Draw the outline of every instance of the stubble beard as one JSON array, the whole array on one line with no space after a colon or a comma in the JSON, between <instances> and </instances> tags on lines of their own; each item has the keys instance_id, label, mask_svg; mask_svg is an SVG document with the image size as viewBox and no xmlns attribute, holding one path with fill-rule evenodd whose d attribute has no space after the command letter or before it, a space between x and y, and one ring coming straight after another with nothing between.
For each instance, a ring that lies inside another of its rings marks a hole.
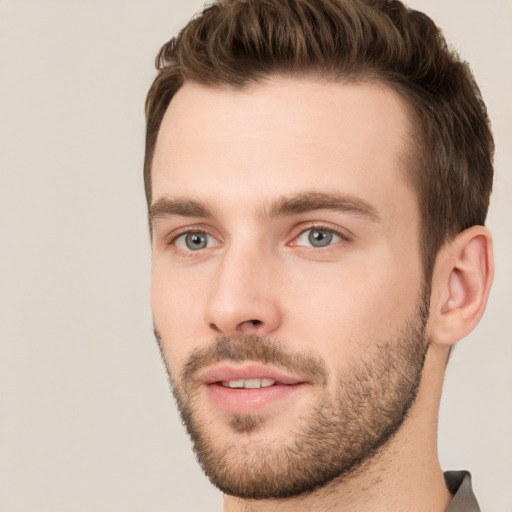
<instances>
[{"instance_id":1,"label":"stubble beard","mask_svg":"<svg viewBox=\"0 0 512 512\"><path fill-rule=\"evenodd\" d=\"M370 462L378 452L400 429L415 399L419 386L428 344L425 329L428 313L425 295L415 314L406 322L392 339L373 344L372 351L354 363L349 373L339 377L334 392L326 387L327 375L324 362L309 354L290 354L278 340L251 335L234 339L220 338L207 349L193 353L178 380L166 365L172 388L182 420L192 440L197 459L213 484L226 494L245 499L280 499L293 497L316 490L335 480L340 481L351 476L363 465ZM233 434L224 439L213 438L207 424L211 419L201 417L194 400L199 390L193 379L198 370L217 361L253 361L272 364L307 375L322 391L315 395L317 403L292 426L286 440L270 439L265 443L251 443L251 434L262 431L268 419L263 415L230 414L228 422ZM163 355L163 342L157 331L157 339Z\"/></svg>"}]
</instances>

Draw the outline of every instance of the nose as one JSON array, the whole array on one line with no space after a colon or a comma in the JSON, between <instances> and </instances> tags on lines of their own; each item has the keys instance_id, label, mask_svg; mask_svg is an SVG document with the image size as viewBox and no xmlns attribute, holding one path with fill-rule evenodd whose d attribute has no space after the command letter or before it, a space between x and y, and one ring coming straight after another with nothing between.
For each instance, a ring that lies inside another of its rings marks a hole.
<instances>
[{"instance_id":1,"label":"nose","mask_svg":"<svg viewBox=\"0 0 512 512\"><path fill-rule=\"evenodd\" d=\"M226 251L219 263L215 277L213 281L206 309L206 320L210 328L218 335L233 337L238 337L245 334L269 335L278 329L281 323L281 310L279 304L275 276L269 256L257 249L246 248L240 249L233 248Z\"/></svg>"}]
</instances>

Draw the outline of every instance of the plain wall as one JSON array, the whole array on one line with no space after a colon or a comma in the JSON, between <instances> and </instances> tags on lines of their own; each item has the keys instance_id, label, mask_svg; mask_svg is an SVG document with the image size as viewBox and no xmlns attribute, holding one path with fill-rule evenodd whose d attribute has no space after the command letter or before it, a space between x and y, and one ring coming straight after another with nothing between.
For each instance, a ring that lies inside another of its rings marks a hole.
<instances>
[{"instance_id":1,"label":"plain wall","mask_svg":"<svg viewBox=\"0 0 512 512\"><path fill-rule=\"evenodd\" d=\"M202 475L176 413L159 353L153 338L149 300L150 255L142 180L144 132L143 101L154 74L153 60L160 46L203 6L198 0L86 0L0 0L0 512L129 512L221 510L221 496ZM475 491L484 511L512 511L512 182L511 178L512 2L500 0L416 0L409 3L429 13L445 30L446 36L472 65L490 112L497 143L495 188L488 224L494 234L497 269L495 283L485 317L475 332L458 346L449 365L440 419L440 454L443 467L469 469L473 475Z\"/></svg>"}]
</instances>

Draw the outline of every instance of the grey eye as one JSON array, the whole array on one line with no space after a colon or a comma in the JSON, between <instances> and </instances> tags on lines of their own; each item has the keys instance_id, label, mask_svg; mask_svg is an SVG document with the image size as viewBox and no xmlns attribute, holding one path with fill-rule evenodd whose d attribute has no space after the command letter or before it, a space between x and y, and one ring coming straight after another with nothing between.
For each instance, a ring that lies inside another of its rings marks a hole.
<instances>
[{"instance_id":1,"label":"grey eye","mask_svg":"<svg viewBox=\"0 0 512 512\"><path fill-rule=\"evenodd\" d=\"M339 242L343 239L339 234L329 229L313 228L303 231L297 238L297 245L302 246L306 246L318 248L322 248Z\"/></svg>"},{"instance_id":2,"label":"grey eye","mask_svg":"<svg viewBox=\"0 0 512 512\"><path fill-rule=\"evenodd\" d=\"M204 232L190 232L180 235L175 241L175 245L179 248L186 251L197 251L206 248L210 246L214 243L214 238L206 233Z\"/></svg>"},{"instance_id":3,"label":"grey eye","mask_svg":"<svg viewBox=\"0 0 512 512\"><path fill-rule=\"evenodd\" d=\"M196 250L205 248L207 245L207 238L206 234L202 233L190 233L185 236L185 243L187 247L191 250Z\"/></svg>"},{"instance_id":4,"label":"grey eye","mask_svg":"<svg viewBox=\"0 0 512 512\"><path fill-rule=\"evenodd\" d=\"M333 237L333 233L330 231L322 229L313 229L309 231L308 239L312 246L317 247L324 247L329 245L332 241Z\"/></svg>"}]
</instances>

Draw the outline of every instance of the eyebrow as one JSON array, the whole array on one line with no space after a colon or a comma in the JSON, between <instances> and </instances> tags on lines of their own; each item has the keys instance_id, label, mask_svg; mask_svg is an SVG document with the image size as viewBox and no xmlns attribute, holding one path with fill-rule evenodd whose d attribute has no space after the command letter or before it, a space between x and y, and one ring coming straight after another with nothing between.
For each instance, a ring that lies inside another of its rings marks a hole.
<instances>
[{"instance_id":1,"label":"eyebrow","mask_svg":"<svg viewBox=\"0 0 512 512\"><path fill-rule=\"evenodd\" d=\"M158 200L150 206L148 216L150 224L159 219L170 216L192 217L213 218L213 214L204 203L198 200L189 198L180 198L170 199L165 197Z\"/></svg>"},{"instance_id":2,"label":"eyebrow","mask_svg":"<svg viewBox=\"0 0 512 512\"><path fill-rule=\"evenodd\" d=\"M272 218L296 215L321 210L330 210L345 213L349 213L365 217L373 221L378 221L379 217L374 207L364 200L350 194L313 191L305 191L277 198L263 208L260 212L260 216L264 218ZM169 216L194 217L212 219L216 217L204 202L190 198L164 198L158 200L149 207L149 220L151 225L155 220Z\"/></svg>"},{"instance_id":3,"label":"eyebrow","mask_svg":"<svg viewBox=\"0 0 512 512\"><path fill-rule=\"evenodd\" d=\"M374 221L378 221L379 217L375 208L366 201L353 195L335 192L306 191L288 196L283 196L274 201L263 211L263 216L268 217L288 216L298 214L307 213L318 210L331 210L343 213L350 213L362 216Z\"/></svg>"}]
</instances>

